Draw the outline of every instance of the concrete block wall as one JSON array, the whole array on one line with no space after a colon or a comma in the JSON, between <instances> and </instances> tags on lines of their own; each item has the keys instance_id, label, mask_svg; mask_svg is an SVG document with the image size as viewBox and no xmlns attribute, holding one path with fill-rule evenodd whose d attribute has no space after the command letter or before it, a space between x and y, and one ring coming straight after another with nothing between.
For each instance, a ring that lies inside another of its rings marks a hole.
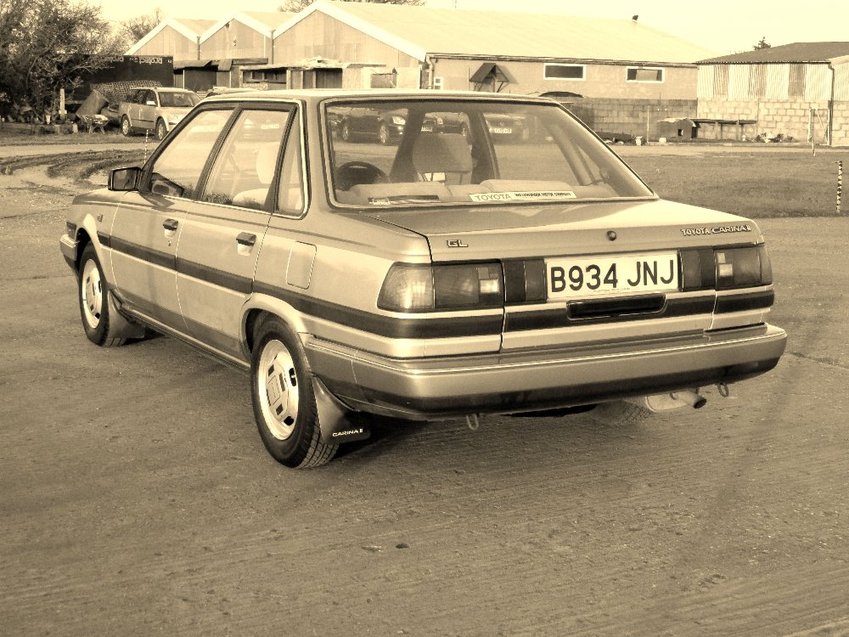
<instances>
[{"instance_id":1,"label":"concrete block wall","mask_svg":"<svg viewBox=\"0 0 849 637\"><path fill-rule=\"evenodd\" d=\"M635 136L656 140L659 136L658 123L662 119L695 117L697 110L697 101L693 99L677 99L673 100L651 99L586 98L577 100L567 107L589 126L597 131L612 133L625 133Z\"/></svg>"},{"instance_id":2,"label":"concrete block wall","mask_svg":"<svg viewBox=\"0 0 849 637\"><path fill-rule=\"evenodd\" d=\"M698 117L733 120L740 119L756 120L756 124L744 127L744 134L750 138L760 134L792 136L795 141L807 141L811 117L810 112L812 107L819 110L814 119L814 138L817 143L825 143L827 134L828 108L828 101L819 101L811 102L799 99L775 100L758 99L730 100L722 98L700 99L698 103ZM699 137L709 137L708 127L703 127L704 134L700 128ZM726 133L733 133L732 127L725 127ZM725 138L736 139L732 134L726 134ZM837 116L834 123L838 123Z\"/></svg>"},{"instance_id":3,"label":"concrete block wall","mask_svg":"<svg viewBox=\"0 0 849 637\"><path fill-rule=\"evenodd\" d=\"M833 107L833 122L832 129L833 139L832 146L849 146L849 101L835 101Z\"/></svg>"}]
</instances>

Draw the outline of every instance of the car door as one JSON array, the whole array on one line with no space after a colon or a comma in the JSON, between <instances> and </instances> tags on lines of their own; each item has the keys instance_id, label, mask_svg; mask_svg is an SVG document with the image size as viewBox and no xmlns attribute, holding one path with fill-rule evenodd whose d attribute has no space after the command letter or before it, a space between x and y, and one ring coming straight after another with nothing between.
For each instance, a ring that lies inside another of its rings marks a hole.
<instances>
[{"instance_id":1,"label":"car door","mask_svg":"<svg viewBox=\"0 0 849 637\"><path fill-rule=\"evenodd\" d=\"M154 156L143 177L139 190L127 193L117 209L108 240L112 249L112 264L115 285L120 296L137 311L170 328L185 331L177 299L176 278L176 253L187 209L192 206L197 187L211 152L232 110L228 109L201 111L165 146Z\"/></svg>"},{"instance_id":2,"label":"car door","mask_svg":"<svg viewBox=\"0 0 849 637\"><path fill-rule=\"evenodd\" d=\"M241 355L241 310L252 291L257 259L275 201L274 190L278 181L281 149L292 113L292 105L246 105L236 113L233 124L212 165L198 201L188 208L177 253L177 286L180 305L188 334L226 354L237 357Z\"/></svg>"},{"instance_id":3,"label":"car door","mask_svg":"<svg viewBox=\"0 0 849 637\"><path fill-rule=\"evenodd\" d=\"M119 108L121 111L121 115L126 115L132 127L138 116L138 101L140 98L141 90L137 89L128 94L125 100L121 102Z\"/></svg>"},{"instance_id":4,"label":"car door","mask_svg":"<svg viewBox=\"0 0 849 637\"><path fill-rule=\"evenodd\" d=\"M152 129L154 125L156 111L158 106L158 100L156 92L150 89L145 90L139 104L139 112L137 126L147 129Z\"/></svg>"}]
</instances>

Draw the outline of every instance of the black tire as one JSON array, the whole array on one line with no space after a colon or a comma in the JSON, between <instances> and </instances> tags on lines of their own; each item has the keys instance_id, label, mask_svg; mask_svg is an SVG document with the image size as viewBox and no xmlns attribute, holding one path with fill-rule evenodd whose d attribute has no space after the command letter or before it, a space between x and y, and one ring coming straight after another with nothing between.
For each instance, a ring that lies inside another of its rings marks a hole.
<instances>
[{"instance_id":1,"label":"black tire","mask_svg":"<svg viewBox=\"0 0 849 637\"><path fill-rule=\"evenodd\" d=\"M251 360L251 394L254 414L260 436L270 455L283 465L295 468L306 468L324 465L332 459L339 445L322 443L312 378L303 348L297 335L286 324L276 317L269 317L257 326Z\"/></svg>"},{"instance_id":2,"label":"black tire","mask_svg":"<svg viewBox=\"0 0 849 637\"><path fill-rule=\"evenodd\" d=\"M156 123L155 130L155 136L158 141L162 141L167 134L167 128L165 123L163 119L158 119Z\"/></svg>"},{"instance_id":3,"label":"black tire","mask_svg":"<svg viewBox=\"0 0 849 637\"><path fill-rule=\"evenodd\" d=\"M130 124L129 119L124 115L121 120L121 131L124 136L130 136L132 133L132 128Z\"/></svg>"},{"instance_id":4,"label":"black tire","mask_svg":"<svg viewBox=\"0 0 849 637\"><path fill-rule=\"evenodd\" d=\"M79 263L78 276L78 298L82 324L87 338L94 344L105 347L119 346L125 342L125 338L115 336L110 320L108 296L108 283L105 278L93 245L89 242L84 249Z\"/></svg>"}]
</instances>

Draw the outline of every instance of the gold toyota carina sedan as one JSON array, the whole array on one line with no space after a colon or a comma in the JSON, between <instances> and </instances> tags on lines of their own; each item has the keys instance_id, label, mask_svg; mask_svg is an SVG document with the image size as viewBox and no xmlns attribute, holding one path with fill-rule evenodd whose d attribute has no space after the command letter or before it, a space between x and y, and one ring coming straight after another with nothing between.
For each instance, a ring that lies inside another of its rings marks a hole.
<instances>
[{"instance_id":1,"label":"gold toyota carina sedan","mask_svg":"<svg viewBox=\"0 0 849 637\"><path fill-rule=\"evenodd\" d=\"M75 198L60 245L65 258L78 277L81 318L88 339L105 347L143 336L145 326L175 337L249 371L253 409L262 440L273 457L289 467L317 466L331 459L339 444L369 436L367 413L412 420L466 416L472 426L483 413L524 413L596 406L611 419L685 405L702 406L700 387L732 383L771 370L784 352L786 332L765 322L774 298L771 269L761 232L753 221L724 213L660 200L609 148L557 103L546 99L475 93L316 90L224 94L200 102L142 166L112 171L108 188ZM354 109L391 115L404 125L393 144L384 143L376 136L343 139L337 127ZM522 122L521 136L493 130L493 122ZM451 120L451 128L426 123Z\"/></svg>"}]
</instances>

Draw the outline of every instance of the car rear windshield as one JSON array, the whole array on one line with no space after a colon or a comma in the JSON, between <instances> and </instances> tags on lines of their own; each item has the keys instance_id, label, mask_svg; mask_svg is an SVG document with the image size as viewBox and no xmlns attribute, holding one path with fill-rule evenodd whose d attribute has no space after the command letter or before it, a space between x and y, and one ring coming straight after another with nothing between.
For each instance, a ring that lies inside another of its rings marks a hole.
<instances>
[{"instance_id":1,"label":"car rear windshield","mask_svg":"<svg viewBox=\"0 0 849 637\"><path fill-rule=\"evenodd\" d=\"M331 188L336 204L364 207L388 207L470 203L508 204L653 197L652 193L616 155L557 104L498 100L395 100L334 102L325 106Z\"/></svg>"}]
</instances>

